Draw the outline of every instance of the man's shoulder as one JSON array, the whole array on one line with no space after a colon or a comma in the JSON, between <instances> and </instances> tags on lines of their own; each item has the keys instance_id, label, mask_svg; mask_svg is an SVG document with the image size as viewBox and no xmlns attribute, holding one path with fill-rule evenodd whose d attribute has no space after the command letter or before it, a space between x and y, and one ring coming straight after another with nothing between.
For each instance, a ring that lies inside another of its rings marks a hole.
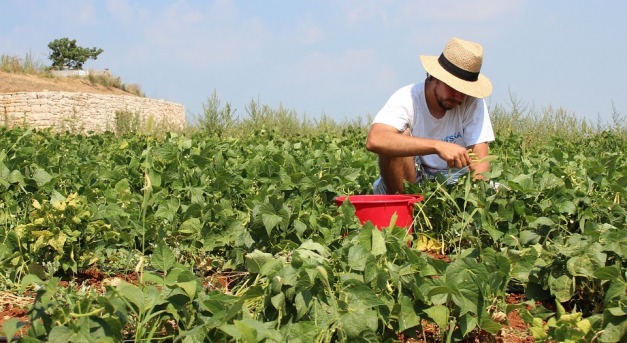
<instances>
[{"instance_id":1,"label":"man's shoulder","mask_svg":"<svg viewBox=\"0 0 627 343\"><path fill-rule=\"evenodd\" d=\"M403 93L407 93L411 92L414 88L416 84L408 84L396 89L397 90L393 93L396 94Z\"/></svg>"},{"instance_id":2,"label":"man's shoulder","mask_svg":"<svg viewBox=\"0 0 627 343\"><path fill-rule=\"evenodd\" d=\"M481 104L485 101L483 98L479 98L468 96L467 96L464 98L464 102L461 104L468 106L476 104Z\"/></svg>"},{"instance_id":3,"label":"man's shoulder","mask_svg":"<svg viewBox=\"0 0 627 343\"><path fill-rule=\"evenodd\" d=\"M485 108L485 99L481 98L477 98L468 96L464 98L464 101L456 108L462 112L471 114L477 111L483 113L483 109Z\"/></svg>"},{"instance_id":4,"label":"man's shoulder","mask_svg":"<svg viewBox=\"0 0 627 343\"><path fill-rule=\"evenodd\" d=\"M395 98L415 98L421 94L424 94L424 83L412 83L414 84L409 84L402 87L396 90L392 97Z\"/></svg>"},{"instance_id":5,"label":"man's shoulder","mask_svg":"<svg viewBox=\"0 0 627 343\"><path fill-rule=\"evenodd\" d=\"M412 93L420 93L424 92L424 87L425 83L423 82L416 82L418 83L413 83L406 86L404 87L406 88L410 90L411 90Z\"/></svg>"}]
</instances>

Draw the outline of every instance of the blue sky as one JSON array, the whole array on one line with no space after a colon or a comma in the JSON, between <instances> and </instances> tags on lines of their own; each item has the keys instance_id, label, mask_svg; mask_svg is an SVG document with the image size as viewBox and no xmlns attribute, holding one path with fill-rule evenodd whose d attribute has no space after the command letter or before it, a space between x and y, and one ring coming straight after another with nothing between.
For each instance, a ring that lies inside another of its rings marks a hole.
<instances>
[{"instance_id":1,"label":"blue sky","mask_svg":"<svg viewBox=\"0 0 627 343\"><path fill-rule=\"evenodd\" d=\"M59 38L76 39L79 46L103 48L104 53L85 64L84 69L108 69L126 84L139 84L147 96L184 104L190 117L200 113L209 96L215 91L223 104L230 102L240 116L246 115L246 105L253 101L275 108L281 105L309 118L318 118L322 113L339 121L372 117L398 87L425 79L418 55L439 55L451 36L478 42L484 46L484 65L482 71L493 82L494 92L488 99L490 106L502 105L509 109L511 97L539 113L548 107L560 108L592 121L611 122L613 111L627 115L627 98L623 93L627 76L627 23L624 19L627 8L626 1L570 1L478 0L474 1L372 0L328 0L306 1L252 0L136 0L1 0L0 5L0 54L24 57L27 53L43 64L50 65L48 43Z\"/></svg>"}]
</instances>

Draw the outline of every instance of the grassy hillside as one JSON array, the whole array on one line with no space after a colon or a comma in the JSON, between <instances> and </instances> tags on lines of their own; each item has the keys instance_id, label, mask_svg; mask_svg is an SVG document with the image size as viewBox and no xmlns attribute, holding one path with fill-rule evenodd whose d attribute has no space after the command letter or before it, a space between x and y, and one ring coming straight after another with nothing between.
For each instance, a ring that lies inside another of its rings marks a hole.
<instances>
[{"instance_id":1,"label":"grassy hillside","mask_svg":"<svg viewBox=\"0 0 627 343\"><path fill-rule=\"evenodd\" d=\"M49 67L35 61L28 53L24 58L14 56L0 55L0 93L54 91L83 92L102 94L144 96L140 86L135 84L126 84L122 82L120 78L110 75L90 75L87 77L55 77L49 72Z\"/></svg>"}]
</instances>

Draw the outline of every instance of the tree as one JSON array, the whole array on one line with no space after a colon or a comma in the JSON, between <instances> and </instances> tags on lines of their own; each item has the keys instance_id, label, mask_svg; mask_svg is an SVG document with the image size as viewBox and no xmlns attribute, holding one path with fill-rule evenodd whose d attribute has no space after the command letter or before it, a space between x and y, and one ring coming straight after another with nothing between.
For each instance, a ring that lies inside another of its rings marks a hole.
<instances>
[{"instance_id":1,"label":"tree","mask_svg":"<svg viewBox=\"0 0 627 343\"><path fill-rule=\"evenodd\" d=\"M59 70L64 69L64 68L81 70L83 65L88 59L92 59L96 60L99 54L103 52L103 50L95 47L91 48L86 48L78 46L77 47L76 40L71 40L67 38L63 38L52 41L48 45L51 51L49 58L52 62L52 68Z\"/></svg>"}]
</instances>

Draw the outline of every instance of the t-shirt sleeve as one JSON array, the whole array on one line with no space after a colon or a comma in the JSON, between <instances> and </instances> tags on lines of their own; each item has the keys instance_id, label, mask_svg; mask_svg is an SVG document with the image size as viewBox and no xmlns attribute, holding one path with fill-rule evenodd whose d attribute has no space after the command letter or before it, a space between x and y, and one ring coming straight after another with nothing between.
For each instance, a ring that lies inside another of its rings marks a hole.
<instances>
[{"instance_id":1,"label":"t-shirt sleeve","mask_svg":"<svg viewBox=\"0 0 627 343\"><path fill-rule=\"evenodd\" d=\"M487 105L484 99L475 99L472 105L468 107L468 111L464 125L464 136L468 147L475 144L494 141L495 138L488 110Z\"/></svg>"},{"instance_id":2,"label":"t-shirt sleeve","mask_svg":"<svg viewBox=\"0 0 627 343\"><path fill-rule=\"evenodd\" d=\"M388 100L375 117L372 123L380 123L389 125L395 127L400 132L411 126L411 122L413 118L413 103L411 93L411 87L405 87L396 91Z\"/></svg>"}]
</instances>

